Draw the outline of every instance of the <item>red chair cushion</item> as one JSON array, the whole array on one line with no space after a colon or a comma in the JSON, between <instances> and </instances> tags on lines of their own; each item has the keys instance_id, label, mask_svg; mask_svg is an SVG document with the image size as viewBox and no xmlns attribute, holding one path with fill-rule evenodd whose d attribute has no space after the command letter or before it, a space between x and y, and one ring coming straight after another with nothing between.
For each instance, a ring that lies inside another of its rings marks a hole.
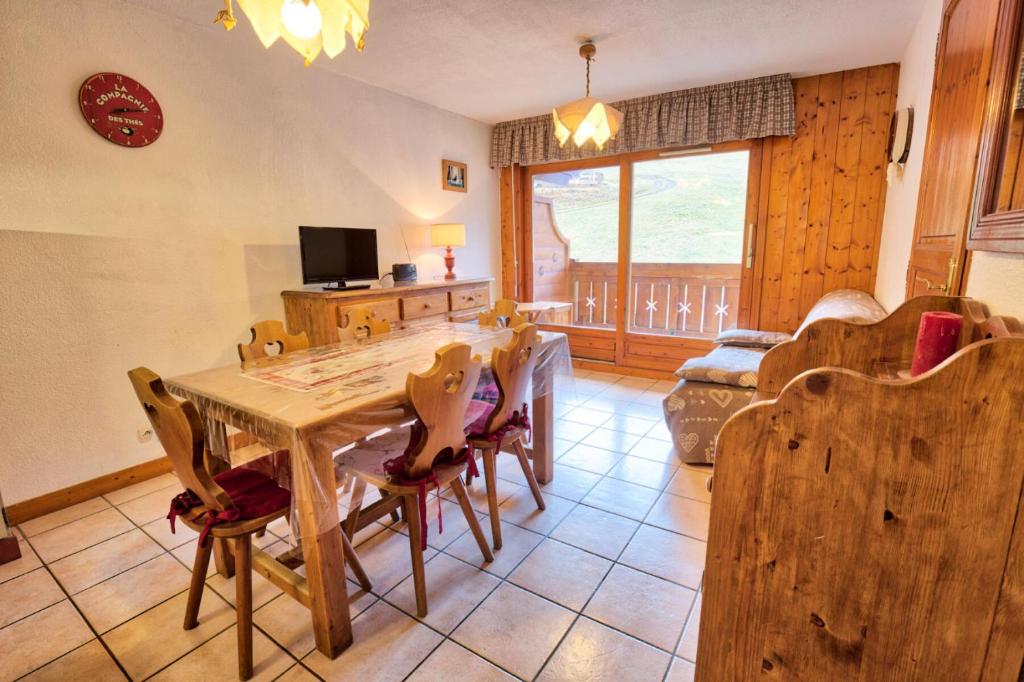
<instances>
[{"instance_id":1,"label":"red chair cushion","mask_svg":"<svg viewBox=\"0 0 1024 682\"><path fill-rule=\"evenodd\" d=\"M271 479L260 472L245 468L239 467L215 475L214 479L230 497L239 511L239 519L252 519L267 515L286 508L290 505L290 491L279 486Z\"/></svg>"}]
</instances>

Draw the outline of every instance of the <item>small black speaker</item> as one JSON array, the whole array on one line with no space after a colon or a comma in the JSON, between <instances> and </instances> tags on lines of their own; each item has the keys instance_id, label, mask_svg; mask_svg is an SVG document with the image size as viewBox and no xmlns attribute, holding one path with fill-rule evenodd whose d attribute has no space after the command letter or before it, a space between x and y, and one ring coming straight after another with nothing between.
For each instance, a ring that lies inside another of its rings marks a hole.
<instances>
[{"instance_id":1,"label":"small black speaker","mask_svg":"<svg viewBox=\"0 0 1024 682\"><path fill-rule=\"evenodd\" d=\"M417 272L416 265L411 263L397 263L392 265L392 274L395 284L416 282L417 278Z\"/></svg>"}]
</instances>

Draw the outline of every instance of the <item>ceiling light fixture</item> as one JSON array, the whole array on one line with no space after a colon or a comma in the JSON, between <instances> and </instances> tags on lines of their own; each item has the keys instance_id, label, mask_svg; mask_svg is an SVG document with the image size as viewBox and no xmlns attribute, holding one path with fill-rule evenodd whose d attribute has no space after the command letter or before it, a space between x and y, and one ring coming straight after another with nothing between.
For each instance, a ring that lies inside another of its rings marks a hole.
<instances>
[{"instance_id":1,"label":"ceiling light fixture","mask_svg":"<svg viewBox=\"0 0 1024 682\"><path fill-rule=\"evenodd\" d=\"M237 0L239 6L250 22L263 45L268 48L281 37L305 58L305 63L308 67L322 50L330 58L334 58L346 48L346 33L351 36L358 52L364 48L364 35L368 27L369 0ZM234 16L232 4L233 0L224 0L225 8L216 15L213 23L221 23L229 32L237 22Z\"/></svg>"},{"instance_id":2,"label":"ceiling light fixture","mask_svg":"<svg viewBox=\"0 0 1024 682\"><path fill-rule=\"evenodd\" d=\"M590 64L596 53L595 45L588 41L580 46L579 55L586 60L586 93L584 98L575 101L553 109L554 133L562 148L571 137L576 147L581 147L591 139L599 150L603 149L608 140L615 138L623 120L623 113L595 99L590 97Z\"/></svg>"}]
</instances>

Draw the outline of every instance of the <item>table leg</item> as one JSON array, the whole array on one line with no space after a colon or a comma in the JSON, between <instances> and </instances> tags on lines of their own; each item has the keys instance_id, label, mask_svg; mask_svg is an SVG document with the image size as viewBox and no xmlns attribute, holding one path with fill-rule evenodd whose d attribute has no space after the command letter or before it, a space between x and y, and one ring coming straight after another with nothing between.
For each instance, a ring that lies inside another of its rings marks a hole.
<instances>
[{"instance_id":1,"label":"table leg","mask_svg":"<svg viewBox=\"0 0 1024 682\"><path fill-rule=\"evenodd\" d=\"M542 484L552 481L554 474L553 457L554 449L553 437L554 415L554 388L549 384L547 392L539 397L535 395L533 400L532 431L532 454L534 473L538 482Z\"/></svg>"},{"instance_id":2,"label":"table leg","mask_svg":"<svg viewBox=\"0 0 1024 682\"><path fill-rule=\"evenodd\" d=\"M311 602L310 607L317 650L332 660L351 644L353 639L347 592L343 544L338 515L333 461L329 455L320 458L310 454L301 439L295 438L291 447L292 479L302 547Z\"/></svg>"},{"instance_id":3,"label":"table leg","mask_svg":"<svg viewBox=\"0 0 1024 682\"><path fill-rule=\"evenodd\" d=\"M204 465L211 476L221 473L230 469L230 462L226 447L227 442L226 427L223 422L211 419L207 425L206 449L204 453ZM226 539L213 539L213 546L214 559L217 572L226 578L231 578L234 574L234 554Z\"/></svg>"}]
</instances>

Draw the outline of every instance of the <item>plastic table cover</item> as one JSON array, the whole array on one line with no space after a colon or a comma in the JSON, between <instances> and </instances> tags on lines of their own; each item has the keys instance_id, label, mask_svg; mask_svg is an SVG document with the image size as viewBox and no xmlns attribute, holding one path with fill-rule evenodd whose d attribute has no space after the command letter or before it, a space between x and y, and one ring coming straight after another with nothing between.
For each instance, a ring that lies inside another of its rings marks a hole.
<instances>
[{"instance_id":1,"label":"plastic table cover","mask_svg":"<svg viewBox=\"0 0 1024 682\"><path fill-rule=\"evenodd\" d=\"M171 392L194 403L206 421L209 453L229 461L224 424L251 434L270 450L289 450L288 455L266 457L253 464L292 491L292 541L308 533L323 534L338 526L338 518L333 456L355 442L409 422L415 417L407 403L405 389L408 373L426 371L433 365L436 350L450 343L466 343L487 366L492 349L510 342L512 329L482 328L474 324L443 323L399 330L386 335L343 342L265 358L241 366L237 364L173 378L164 382ZM571 358L565 334L541 331L541 348L533 379L532 394L535 399L557 390L573 391ZM466 416L467 426L477 415L471 413Z\"/></svg>"}]
</instances>

